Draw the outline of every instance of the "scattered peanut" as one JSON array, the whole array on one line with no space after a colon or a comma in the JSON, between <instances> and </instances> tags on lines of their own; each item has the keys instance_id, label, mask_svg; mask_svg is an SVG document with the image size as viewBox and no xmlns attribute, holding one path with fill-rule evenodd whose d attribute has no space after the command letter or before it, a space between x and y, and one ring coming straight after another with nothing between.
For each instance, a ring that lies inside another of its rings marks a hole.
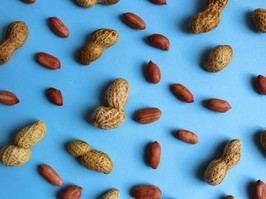
<instances>
[{"instance_id":1,"label":"scattered peanut","mask_svg":"<svg viewBox=\"0 0 266 199\"><path fill-rule=\"evenodd\" d=\"M208 71L211 72L219 72L229 64L232 58L233 54L233 49L228 45L221 45L217 46L213 49L211 51L209 55L207 60L203 63L204 68Z\"/></svg>"},{"instance_id":2,"label":"scattered peanut","mask_svg":"<svg viewBox=\"0 0 266 199\"><path fill-rule=\"evenodd\" d=\"M12 106L20 102L16 95L15 94L8 91L0 91L0 103L7 105Z\"/></svg>"},{"instance_id":3,"label":"scattered peanut","mask_svg":"<svg viewBox=\"0 0 266 199\"><path fill-rule=\"evenodd\" d=\"M131 194L135 199L160 199L160 198L162 194L161 190L157 186L151 185L139 185L141 186L137 186L132 189Z\"/></svg>"},{"instance_id":4,"label":"scattered peanut","mask_svg":"<svg viewBox=\"0 0 266 199\"><path fill-rule=\"evenodd\" d=\"M263 131L260 135L260 142L263 149L266 150L266 131Z\"/></svg>"},{"instance_id":5,"label":"scattered peanut","mask_svg":"<svg viewBox=\"0 0 266 199\"><path fill-rule=\"evenodd\" d=\"M57 89L53 88L49 88L47 91L47 95L50 101L54 104L58 106L62 106L63 104L63 97L61 91Z\"/></svg>"},{"instance_id":6,"label":"scattered peanut","mask_svg":"<svg viewBox=\"0 0 266 199\"><path fill-rule=\"evenodd\" d=\"M146 25L144 21L140 17L133 13L129 12L122 14L124 22L129 26L135 29L142 30L146 29Z\"/></svg>"},{"instance_id":7,"label":"scattered peanut","mask_svg":"<svg viewBox=\"0 0 266 199\"><path fill-rule=\"evenodd\" d=\"M48 18L48 20L50 24L50 26L53 32L57 35L63 38L65 38L69 37L69 31L68 29L60 19L56 17L52 17Z\"/></svg>"},{"instance_id":8,"label":"scattered peanut","mask_svg":"<svg viewBox=\"0 0 266 199\"><path fill-rule=\"evenodd\" d=\"M148 160L149 166L154 169L157 169L158 165L159 167L160 162L161 152L161 148L160 144L156 141L154 142L149 145Z\"/></svg>"},{"instance_id":9,"label":"scattered peanut","mask_svg":"<svg viewBox=\"0 0 266 199\"><path fill-rule=\"evenodd\" d=\"M150 61L149 61L148 65L146 67L146 71L148 79L151 83L156 84L160 82L161 78L161 73L159 68L154 62Z\"/></svg>"},{"instance_id":10,"label":"scattered peanut","mask_svg":"<svg viewBox=\"0 0 266 199\"><path fill-rule=\"evenodd\" d=\"M147 108L139 110L136 114L134 119L135 119L136 122L143 124L148 124L156 121L159 120L162 114L161 110L157 108L151 107L153 108Z\"/></svg>"},{"instance_id":11,"label":"scattered peanut","mask_svg":"<svg viewBox=\"0 0 266 199\"><path fill-rule=\"evenodd\" d=\"M204 175L204 178L207 183L214 186L220 184L224 179L229 169L233 168L239 161L241 156L241 141L237 139L234 139L227 144L224 150L224 152L221 158L212 161L207 168Z\"/></svg>"},{"instance_id":12,"label":"scattered peanut","mask_svg":"<svg viewBox=\"0 0 266 199\"><path fill-rule=\"evenodd\" d=\"M223 113L229 111L231 108L230 104L227 101L219 99L213 98L209 99L208 99L206 103L207 103L208 108L214 111Z\"/></svg>"},{"instance_id":13,"label":"scattered peanut","mask_svg":"<svg viewBox=\"0 0 266 199\"><path fill-rule=\"evenodd\" d=\"M194 102L194 98L192 94L184 85L180 84L172 84L171 87L172 92L176 95L176 97L180 99L180 100L185 102L188 103L192 103Z\"/></svg>"},{"instance_id":14,"label":"scattered peanut","mask_svg":"<svg viewBox=\"0 0 266 199\"><path fill-rule=\"evenodd\" d=\"M119 127L125 121L126 115L124 108L125 105L128 99L129 91L130 90L128 82L124 79L120 78L118 78L110 85L106 92L105 96L105 100L107 104L107 106L100 106L94 110L91 116L91 121L94 126L103 129L110 129Z\"/></svg>"},{"instance_id":15,"label":"scattered peanut","mask_svg":"<svg viewBox=\"0 0 266 199\"><path fill-rule=\"evenodd\" d=\"M55 186L61 186L63 183L62 179L60 177L57 173L51 166L44 164L40 165L38 167L39 172L43 178L47 180L50 183Z\"/></svg>"},{"instance_id":16,"label":"scattered peanut","mask_svg":"<svg viewBox=\"0 0 266 199\"><path fill-rule=\"evenodd\" d=\"M61 65L61 63L59 59L49 54L42 52L36 54L36 59L38 63L45 67L49 69L55 70L60 69Z\"/></svg>"},{"instance_id":17,"label":"scattered peanut","mask_svg":"<svg viewBox=\"0 0 266 199\"><path fill-rule=\"evenodd\" d=\"M15 50L22 47L26 41L28 37L28 28L26 24L24 22L20 21L16 21L12 23L11 23L8 28L6 33L6 37L5 40L0 43L0 65L7 63L11 58Z\"/></svg>"},{"instance_id":18,"label":"scattered peanut","mask_svg":"<svg viewBox=\"0 0 266 199\"><path fill-rule=\"evenodd\" d=\"M82 189L83 191L82 187L74 185L70 186L63 190L64 191L60 193L59 198L60 199L80 199L80 198L82 194Z\"/></svg>"},{"instance_id":19,"label":"scattered peanut","mask_svg":"<svg viewBox=\"0 0 266 199\"><path fill-rule=\"evenodd\" d=\"M185 130L177 130L175 134L178 139L188 143L191 144L197 144L198 142L198 137L195 133Z\"/></svg>"},{"instance_id":20,"label":"scattered peanut","mask_svg":"<svg viewBox=\"0 0 266 199\"><path fill-rule=\"evenodd\" d=\"M28 3L35 3L36 0L22 0L23 2Z\"/></svg>"},{"instance_id":21,"label":"scattered peanut","mask_svg":"<svg viewBox=\"0 0 266 199\"><path fill-rule=\"evenodd\" d=\"M154 4L161 5L166 5L166 0L151 0Z\"/></svg>"},{"instance_id":22,"label":"scattered peanut","mask_svg":"<svg viewBox=\"0 0 266 199\"><path fill-rule=\"evenodd\" d=\"M100 151L97 151L90 148L89 144L81 140L75 140L71 142L70 142L68 146L68 149L71 154L75 157L80 157L80 162L88 169L104 173L104 174L108 174L112 171L113 165L113 163L110 157L106 154Z\"/></svg>"},{"instance_id":23,"label":"scattered peanut","mask_svg":"<svg viewBox=\"0 0 266 199\"><path fill-rule=\"evenodd\" d=\"M205 10L199 13L193 17L190 23L190 28L192 33L197 34L205 32L208 32L216 28L218 25L220 21L220 17L221 13L225 7L228 1L229 0L206 0L205 6Z\"/></svg>"},{"instance_id":24,"label":"scattered peanut","mask_svg":"<svg viewBox=\"0 0 266 199\"><path fill-rule=\"evenodd\" d=\"M262 95L266 95L266 77L262 75L258 75L258 77L256 79L256 85L258 90Z\"/></svg>"},{"instance_id":25,"label":"scattered peanut","mask_svg":"<svg viewBox=\"0 0 266 199\"><path fill-rule=\"evenodd\" d=\"M165 51L169 50L170 44L169 40L168 39L168 38L161 34L153 34L148 37L148 43L152 46L163 50L167 50Z\"/></svg>"},{"instance_id":26,"label":"scattered peanut","mask_svg":"<svg viewBox=\"0 0 266 199\"><path fill-rule=\"evenodd\" d=\"M253 198L256 199L265 199L266 197L266 185L263 181L259 180L255 183L253 190Z\"/></svg>"},{"instance_id":27,"label":"scattered peanut","mask_svg":"<svg viewBox=\"0 0 266 199\"><path fill-rule=\"evenodd\" d=\"M91 36L89 43L82 47L80 51L79 50L78 58L81 64L85 65L89 65L92 62L99 58L105 50L109 47L113 45L118 41L118 36L119 38L118 32L114 30L108 29L102 28L104 29L100 29L94 32Z\"/></svg>"},{"instance_id":28,"label":"scattered peanut","mask_svg":"<svg viewBox=\"0 0 266 199\"><path fill-rule=\"evenodd\" d=\"M102 199L118 199L120 194L120 191L116 189L112 189L110 190L104 194L101 198Z\"/></svg>"},{"instance_id":29,"label":"scattered peanut","mask_svg":"<svg viewBox=\"0 0 266 199\"><path fill-rule=\"evenodd\" d=\"M13 145L6 146L1 148L0 153L0 160L4 165L8 167L11 166L20 166L28 162L31 156L31 147L36 144L45 136L46 132L46 128L45 124L41 121L38 121L33 124L28 126L27 126L20 131L15 137L15 146Z\"/></svg>"},{"instance_id":30,"label":"scattered peanut","mask_svg":"<svg viewBox=\"0 0 266 199\"><path fill-rule=\"evenodd\" d=\"M266 10L261 8L256 9L252 14L253 20L255 26L260 32L265 33L266 33Z\"/></svg>"},{"instance_id":31,"label":"scattered peanut","mask_svg":"<svg viewBox=\"0 0 266 199\"><path fill-rule=\"evenodd\" d=\"M100 3L110 5L118 3L121 0L76 0L77 3L81 6L87 8L93 7L95 4Z\"/></svg>"}]
</instances>

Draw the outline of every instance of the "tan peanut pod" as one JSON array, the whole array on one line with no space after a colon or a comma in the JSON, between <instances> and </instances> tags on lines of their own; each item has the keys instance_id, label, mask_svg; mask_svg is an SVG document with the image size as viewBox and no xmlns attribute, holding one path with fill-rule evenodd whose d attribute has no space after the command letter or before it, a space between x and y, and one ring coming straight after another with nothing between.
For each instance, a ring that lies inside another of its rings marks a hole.
<instances>
[{"instance_id":1,"label":"tan peanut pod","mask_svg":"<svg viewBox=\"0 0 266 199\"><path fill-rule=\"evenodd\" d=\"M204 67L207 71L212 72L218 72L220 71L228 65L232 59L233 53L233 49L228 45L221 45L217 46L213 49L211 51L207 59L203 64Z\"/></svg>"},{"instance_id":2,"label":"tan peanut pod","mask_svg":"<svg viewBox=\"0 0 266 199\"><path fill-rule=\"evenodd\" d=\"M112 189L108 191L100 198L103 199L118 199L120 194L120 191L116 189Z\"/></svg>"},{"instance_id":3,"label":"tan peanut pod","mask_svg":"<svg viewBox=\"0 0 266 199\"><path fill-rule=\"evenodd\" d=\"M96 108L92 114L91 117L92 124L96 127L107 130L107 129L111 129L119 127L125 120L126 115L124 110L118 110L114 108L110 107L107 107L101 106L97 108Z\"/></svg>"},{"instance_id":4,"label":"tan peanut pod","mask_svg":"<svg viewBox=\"0 0 266 199\"><path fill-rule=\"evenodd\" d=\"M241 156L241 141L237 139L230 141L226 146L224 150L224 152L221 158L216 160L213 160L208 166L205 172L204 176L204 180L209 184L214 186L220 184L224 179L229 169L233 168L239 161Z\"/></svg>"},{"instance_id":5,"label":"tan peanut pod","mask_svg":"<svg viewBox=\"0 0 266 199\"><path fill-rule=\"evenodd\" d=\"M253 22L255 26L260 32L265 33L266 33L266 10L261 8L259 8L255 10L252 14Z\"/></svg>"},{"instance_id":6,"label":"tan peanut pod","mask_svg":"<svg viewBox=\"0 0 266 199\"><path fill-rule=\"evenodd\" d=\"M76 0L77 3L81 6L87 8L93 7L95 4L100 3L110 5L115 4L119 2L119 0Z\"/></svg>"},{"instance_id":7,"label":"tan peanut pod","mask_svg":"<svg viewBox=\"0 0 266 199\"><path fill-rule=\"evenodd\" d=\"M46 127L43 121L37 120L39 121L37 121L31 125L24 127L15 137L15 145L16 145L23 148L30 148L34 145L36 144L45 136L46 132Z\"/></svg>"},{"instance_id":8,"label":"tan peanut pod","mask_svg":"<svg viewBox=\"0 0 266 199\"><path fill-rule=\"evenodd\" d=\"M68 145L68 151L75 157L79 157L87 153L91 150L92 150L90 146L87 142L80 140L75 140L71 141Z\"/></svg>"},{"instance_id":9,"label":"tan peanut pod","mask_svg":"<svg viewBox=\"0 0 266 199\"><path fill-rule=\"evenodd\" d=\"M206 0L205 8L204 10L193 17L190 23L190 29L192 33L197 34L205 32L208 32L216 28L220 22L220 17L221 13L225 7L228 1L229 0Z\"/></svg>"},{"instance_id":10,"label":"tan peanut pod","mask_svg":"<svg viewBox=\"0 0 266 199\"><path fill-rule=\"evenodd\" d=\"M91 151L82 156L81 155L80 161L85 167L91 170L104 173L104 174L108 174L112 171L113 165L113 163L110 157L106 154L100 151L95 150L91 150Z\"/></svg>"},{"instance_id":11,"label":"tan peanut pod","mask_svg":"<svg viewBox=\"0 0 266 199\"><path fill-rule=\"evenodd\" d=\"M0 153L1 161L4 165L8 167L13 166L20 166L24 164L29 161L29 160L31 156L31 149L27 149L18 147L13 145L9 145L11 146L8 146L1 148Z\"/></svg>"},{"instance_id":12,"label":"tan peanut pod","mask_svg":"<svg viewBox=\"0 0 266 199\"><path fill-rule=\"evenodd\" d=\"M15 50L23 46L26 41L28 37L28 28L26 24L24 22L20 21L16 21L12 23L11 23L8 28L6 33L6 37L4 41L1 43L0 44L0 65L7 63L11 58Z\"/></svg>"},{"instance_id":13,"label":"tan peanut pod","mask_svg":"<svg viewBox=\"0 0 266 199\"><path fill-rule=\"evenodd\" d=\"M122 109L124 109L124 107L128 99L129 91L130 90L128 82L124 79L120 78L117 78L109 87L105 95L105 99L108 106L121 110Z\"/></svg>"},{"instance_id":14,"label":"tan peanut pod","mask_svg":"<svg viewBox=\"0 0 266 199\"><path fill-rule=\"evenodd\" d=\"M103 28L96 31L92 34L90 40L88 44L81 48L80 52L79 50L78 58L81 64L85 65L89 65L89 64L97 59L101 56L105 49L115 44L118 40L119 35L117 31Z\"/></svg>"},{"instance_id":15,"label":"tan peanut pod","mask_svg":"<svg viewBox=\"0 0 266 199\"><path fill-rule=\"evenodd\" d=\"M260 143L263 149L266 150L266 130L264 131L260 134Z\"/></svg>"}]
</instances>

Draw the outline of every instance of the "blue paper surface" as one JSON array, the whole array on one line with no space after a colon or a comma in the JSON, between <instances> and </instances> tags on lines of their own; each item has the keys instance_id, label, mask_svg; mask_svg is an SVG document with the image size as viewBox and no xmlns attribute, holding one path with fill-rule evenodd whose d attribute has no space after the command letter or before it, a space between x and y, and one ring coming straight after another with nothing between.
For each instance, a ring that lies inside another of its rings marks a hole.
<instances>
[{"instance_id":1,"label":"blue paper surface","mask_svg":"<svg viewBox=\"0 0 266 199\"><path fill-rule=\"evenodd\" d=\"M265 155L259 144L259 133L266 127L266 97L259 94L254 87L254 79L258 74L266 75L265 50L266 35L256 31L252 23L251 14L253 10L265 6L262 0L229 1L222 14L219 26L211 32L197 35L191 34L188 29L189 19L204 7L204 0L187 0L183 1L169 0L165 6L154 5L149 0L122 0L117 4L109 6L99 4L89 9L82 8L75 4L74 0L39 0L34 4L26 4L18 0L2 1L0 8L0 39L3 40L7 27L11 22L19 20L26 22L29 28L29 37L25 45L15 52L11 60L0 68L0 90L7 90L16 94L20 100L19 104L11 107L0 104L0 146L12 144L14 136L21 128L38 120L43 120L47 126L47 134L41 142L33 147L31 160L23 166L10 168L0 165L0 175L1 199L42 199L55 198L64 187L74 184L83 187L82 198L98 198L104 192L112 188L120 189L122 199L130 198L130 190L134 185L151 184L160 187L163 193L161 199L170 199L221 198L230 194L242 199L252 198L252 185L259 179L266 182ZM94 127L89 123L88 119L92 110L103 103L103 96L108 86L115 78L126 78L130 85L130 96L125 108L127 115L125 123L119 128L105 131ZM212 159L219 158L226 143L235 138L242 140L242 156L238 165L227 173L225 180L220 185L213 187L203 181L203 174L208 164ZM106 152L114 161L114 168L111 174L106 175L88 170L69 154L66 148L68 142L74 139L81 139L87 142L94 148ZM103 53L102 57L88 66L79 65L75 57L76 53L88 40L90 34L100 28L110 28L119 31L119 41ZM232 46L234 53L231 63L219 73L208 73L202 67L202 62L211 48L226 44ZM146 125L137 124L132 118L137 110L147 107L159 107L163 114L159 121ZM146 146L152 141L158 141L162 148L161 163L156 171L148 167L144 161ZM46 182L38 173L37 166L43 163L51 165L60 175L65 183L62 187L55 187ZM53 71L45 68L37 63L34 58L36 52L45 52L60 58L62 66L60 70ZM169 86L174 83L182 83L193 93L195 100L194 104L187 104L177 99L172 93ZM54 34L49 27L47 19L53 16L60 18L70 30L70 38L63 39ZM126 12L132 12L143 18L147 26L146 30L140 31L129 28L121 19L121 15ZM228 101L232 107L230 111L222 114L208 110L202 102L210 98L220 98ZM171 42L169 51L163 51L149 46L146 42L146 37L155 33L164 34ZM160 84L154 85L145 80L145 66L151 60L161 68L162 78ZM173 137L174 130L185 129L195 132L199 138L198 145L190 145ZM49 102L45 95L45 90L51 86L62 90L64 98L64 106L58 107Z\"/></svg>"}]
</instances>

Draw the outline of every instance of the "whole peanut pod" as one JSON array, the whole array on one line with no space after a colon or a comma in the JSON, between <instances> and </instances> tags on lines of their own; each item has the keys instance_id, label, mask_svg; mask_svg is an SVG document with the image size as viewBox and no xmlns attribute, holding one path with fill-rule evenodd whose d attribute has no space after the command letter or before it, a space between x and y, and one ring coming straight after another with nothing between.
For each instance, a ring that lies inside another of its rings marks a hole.
<instances>
[{"instance_id":1,"label":"whole peanut pod","mask_svg":"<svg viewBox=\"0 0 266 199\"><path fill-rule=\"evenodd\" d=\"M229 0L206 0L205 9L205 10L199 13L193 17L190 23L190 28L192 33L197 34L205 32L208 32L216 28L218 25L220 21L220 17L221 13L225 7L228 1Z\"/></svg>"},{"instance_id":2,"label":"whole peanut pod","mask_svg":"<svg viewBox=\"0 0 266 199\"><path fill-rule=\"evenodd\" d=\"M217 46L211 50L206 61L203 64L204 68L209 72L218 72L225 68L231 61L233 56L233 50L231 46L227 45L219 45Z\"/></svg>"},{"instance_id":3,"label":"whole peanut pod","mask_svg":"<svg viewBox=\"0 0 266 199\"><path fill-rule=\"evenodd\" d=\"M95 4L100 3L110 5L115 4L119 2L119 0L76 0L77 3L81 6L87 8L93 7Z\"/></svg>"},{"instance_id":4,"label":"whole peanut pod","mask_svg":"<svg viewBox=\"0 0 266 199\"><path fill-rule=\"evenodd\" d=\"M103 28L96 31L92 34L89 42L86 46L82 47L80 51L79 50L78 58L81 64L85 65L89 65L89 64L97 59L101 56L104 51L104 50L113 45L118 41L118 36L119 38L118 32L114 30L108 29Z\"/></svg>"},{"instance_id":5,"label":"whole peanut pod","mask_svg":"<svg viewBox=\"0 0 266 199\"><path fill-rule=\"evenodd\" d=\"M6 37L5 40L0 43L0 65L7 63L11 58L15 50L22 47L26 41L28 37L28 28L26 24L24 22L20 21L16 21L16 22L11 23L8 28L6 33Z\"/></svg>"},{"instance_id":6,"label":"whole peanut pod","mask_svg":"<svg viewBox=\"0 0 266 199\"><path fill-rule=\"evenodd\" d=\"M113 163L111 159L108 155L103 152L95 150L92 149L89 144L84 141L80 140L73 140L75 141L71 141L68 145L68 151L75 157L79 157L82 164L82 165L91 170L101 172L105 174L109 174L112 170L113 166Z\"/></svg>"},{"instance_id":7,"label":"whole peanut pod","mask_svg":"<svg viewBox=\"0 0 266 199\"><path fill-rule=\"evenodd\" d=\"M255 26L260 32L265 33L266 33L266 10L261 8L259 8L255 10L254 11L252 14L253 22Z\"/></svg>"},{"instance_id":8,"label":"whole peanut pod","mask_svg":"<svg viewBox=\"0 0 266 199\"><path fill-rule=\"evenodd\" d=\"M220 184L224 179L229 169L233 168L239 161L241 156L241 141L237 139L234 139L227 144L224 150L224 152L221 158L212 161L207 168L204 175L204 180L209 184L214 186Z\"/></svg>"}]
</instances>

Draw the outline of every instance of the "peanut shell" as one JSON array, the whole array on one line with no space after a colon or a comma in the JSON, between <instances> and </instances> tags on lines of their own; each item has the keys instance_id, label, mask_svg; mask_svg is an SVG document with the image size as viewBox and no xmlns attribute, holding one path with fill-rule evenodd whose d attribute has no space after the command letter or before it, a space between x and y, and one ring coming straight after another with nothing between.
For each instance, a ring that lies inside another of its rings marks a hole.
<instances>
[{"instance_id":1,"label":"peanut shell","mask_svg":"<svg viewBox=\"0 0 266 199\"><path fill-rule=\"evenodd\" d=\"M203 64L204 67L207 71L212 72L219 72L229 64L232 58L233 54L233 49L228 45L220 45L218 46L217 46L213 49L211 51L207 59Z\"/></svg>"},{"instance_id":2,"label":"peanut shell","mask_svg":"<svg viewBox=\"0 0 266 199\"><path fill-rule=\"evenodd\" d=\"M15 145L17 145L19 147L26 148L30 148L34 145L38 143L44 137L46 133L46 127L44 122L39 120L31 125L27 126L20 131L15 137Z\"/></svg>"},{"instance_id":3,"label":"peanut shell","mask_svg":"<svg viewBox=\"0 0 266 199\"><path fill-rule=\"evenodd\" d=\"M124 110L118 110L114 108L110 107L107 107L101 106L97 108L96 108L92 114L91 117L92 124L96 127L107 130L108 129L116 128L120 126L125 120L126 115Z\"/></svg>"},{"instance_id":4,"label":"peanut shell","mask_svg":"<svg viewBox=\"0 0 266 199\"><path fill-rule=\"evenodd\" d=\"M91 36L89 43L82 47L80 51L79 50L78 58L81 64L85 65L89 65L89 64L97 59L102 55L105 50L115 44L118 40L119 35L117 31L103 28L104 29L100 29L94 32Z\"/></svg>"},{"instance_id":5,"label":"peanut shell","mask_svg":"<svg viewBox=\"0 0 266 199\"><path fill-rule=\"evenodd\" d=\"M71 141L68 145L68 151L75 157L79 157L86 154L87 153L92 150L90 146L87 142L80 140L73 140L75 141Z\"/></svg>"},{"instance_id":6,"label":"peanut shell","mask_svg":"<svg viewBox=\"0 0 266 199\"><path fill-rule=\"evenodd\" d=\"M120 194L120 191L116 189L112 189L110 190L104 194L101 198L102 199L118 199Z\"/></svg>"},{"instance_id":7,"label":"peanut shell","mask_svg":"<svg viewBox=\"0 0 266 199\"><path fill-rule=\"evenodd\" d=\"M255 10L252 14L253 22L255 26L260 32L265 33L266 33L266 10L261 8L259 8Z\"/></svg>"},{"instance_id":8,"label":"peanut shell","mask_svg":"<svg viewBox=\"0 0 266 199\"><path fill-rule=\"evenodd\" d=\"M117 78L109 87L105 95L105 99L108 106L111 107L115 108L119 110L123 110L126 103L128 99L129 91L130 90L128 82L124 79L120 78Z\"/></svg>"},{"instance_id":9,"label":"peanut shell","mask_svg":"<svg viewBox=\"0 0 266 199\"><path fill-rule=\"evenodd\" d=\"M27 148L21 148L17 146L11 145L1 148L0 153L1 162L6 166L8 167L13 166L20 166L24 164L29 161L29 160L31 156L31 149Z\"/></svg>"},{"instance_id":10,"label":"peanut shell","mask_svg":"<svg viewBox=\"0 0 266 199\"><path fill-rule=\"evenodd\" d=\"M100 151L92 150L91 151L82 156L81 155L80 161L85 167L91 170L92 170L104 173L104 174L108 174L112 171L113 165L113 163L110 157L106 154Z\"/></svg>"}]
</instances>

